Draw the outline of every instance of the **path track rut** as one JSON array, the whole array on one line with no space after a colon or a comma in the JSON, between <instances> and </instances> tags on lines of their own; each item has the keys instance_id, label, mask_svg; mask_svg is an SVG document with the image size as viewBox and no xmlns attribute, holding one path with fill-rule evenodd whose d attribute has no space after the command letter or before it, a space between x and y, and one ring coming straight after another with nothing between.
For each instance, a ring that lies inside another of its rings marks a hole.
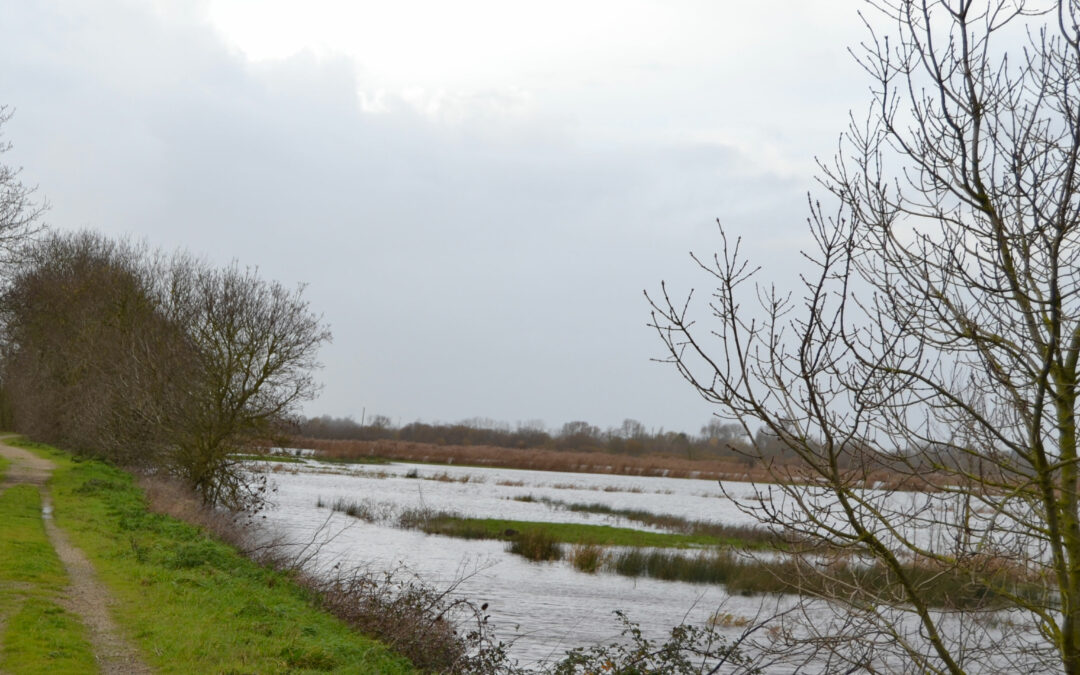
<instances>
[{"instance_id":1,"label":"path track rut","mask_svg":"<svg viewBox=\"0 0 1080 675\"><path fill-rule=\"evenodd\" d=\"M149 674L153 672L143 661L137 651L127 640L111 617L110 608L115 602L108 590L100 583L92 565L80 549L72 544L64 531L57 526L52 517L52 504L47 483L54 467L53 463L23 449L7 445L0 439L0 454L12 461L0 486L0 492L13 485L26 484L37 486L42 498L42 515L46 532L68 575L70 583L58 601L64 608L79 616L87 630L100 671L106 675L132 674L137 675Z\"/></svg>"}]
</instances>

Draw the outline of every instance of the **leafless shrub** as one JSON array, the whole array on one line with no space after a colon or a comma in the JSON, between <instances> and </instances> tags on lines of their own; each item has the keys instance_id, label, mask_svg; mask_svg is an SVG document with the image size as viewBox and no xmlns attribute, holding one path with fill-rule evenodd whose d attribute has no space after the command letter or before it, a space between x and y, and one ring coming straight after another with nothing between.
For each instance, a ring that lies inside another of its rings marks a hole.
<instances>
[{"instance_id":1,"label":"leafless shrub","mask_svg":"<svg viewBox=\"0 0 1080 675\"><path fill-rule=\"evenodd\" d=\"M457 595L456 590L468 576L461 576L446 588L437 591L405 567L385 572L353 571L322 582L312 582L313 588L319 593L321 605L359 631L375 637L408 658L419 668L428 672L451 673L511 673L517 670L506 654L507 645L496 640L488 624L487 604L478 605Z\"/></svg>"}]
</instances>

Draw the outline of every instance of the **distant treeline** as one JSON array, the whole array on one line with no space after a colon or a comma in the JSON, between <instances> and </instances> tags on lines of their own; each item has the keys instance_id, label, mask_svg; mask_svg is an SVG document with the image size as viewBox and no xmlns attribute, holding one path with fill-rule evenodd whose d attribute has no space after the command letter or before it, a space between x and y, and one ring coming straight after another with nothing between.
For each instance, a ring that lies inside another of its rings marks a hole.
<instances>
[{"instance_id":1,"label":"distant treeline","mask_svg":"<svg viewBox=\"0 0 1080 675\"><path fill-rule=\"evenodd\" d=\"M786 465L795 465L801 461L791 447L799 443L786 442L762 427L750 434L741 425L712 419L695 435L661 429L652 431L636 420L627 419L618 427L603 429L582 421L568 422L556 431L548 431L541 422L520 423L515 426L484 418L475 418L451 424L415 422L396 427L388 416L376 415L362 424L349 417L340 418L325 416L302 419L296 434L296 442L311 439L334 441L391 441L442 446L465 446L547 450L569 453L606 453L632 457L662 456L693 460L738 460L748 467L771 464L774 460ZM836 454L837 466L867 476L898 469L930 473L946 468L978 472L981 464L970 456L945 446L930 445L905 451L879 450L865 444L847 443ZM803 442L822 455L821 440L801 438Z\"/></svg>"},{"instance_id":2,"label":"distant treeline","mask_svg":"<svg viewBox=\"0 0 1080 675\"><path fill-rule=\"evenodd\" d=\"M604 452L634 456L665 455L691 459L741 458L750 447L751 439L741 426L711 419L696 435L660 429L651 431L638 421L627 418L619 427L603 429L583 421L568 422L556 431L549 431L541 423L531 422L513 426L486 419L472 419L450 424L415 422L396 427L388 417L377 415L362 424L353 419L325 416L309 418L301 422L298 435L306 438L371 441L382 440L461 446L489 446L522 449L541 449L582 452ZM762 447L775 446L776 457L783 456L783 445L771 439L761 430L754 435L753 443Z\"/></svg>"}]
</instances>

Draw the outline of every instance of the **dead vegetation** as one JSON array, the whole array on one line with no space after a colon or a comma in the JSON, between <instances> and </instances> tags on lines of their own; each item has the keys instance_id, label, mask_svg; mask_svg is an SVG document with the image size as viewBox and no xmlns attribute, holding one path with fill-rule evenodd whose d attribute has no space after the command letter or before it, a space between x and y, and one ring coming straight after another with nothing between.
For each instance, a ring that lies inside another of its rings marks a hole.
<instances>
[{"instance_id":1,"label":"dead vegetation","mask_svg":"<svg viewBox=\"0 0 1080 675\"><path fill-rule=\"evenodd\" d=\"M736 459L707 459L695 460L665 455L635 456L598 452L565 451L535 448L522 449L477 445L441 445L390 440L333 440L306 438L295 438L291 445L315 450L319 459L343 460L375 457L402 461L548 471L751 482L776 482L779 478L794 484L813 482L797 462L750 465ZM855 479L865 487L899 490L931 490L935 481L923 474L918 480L881 468L871 471L861 471Z\"/></svg>"}]
</instances>

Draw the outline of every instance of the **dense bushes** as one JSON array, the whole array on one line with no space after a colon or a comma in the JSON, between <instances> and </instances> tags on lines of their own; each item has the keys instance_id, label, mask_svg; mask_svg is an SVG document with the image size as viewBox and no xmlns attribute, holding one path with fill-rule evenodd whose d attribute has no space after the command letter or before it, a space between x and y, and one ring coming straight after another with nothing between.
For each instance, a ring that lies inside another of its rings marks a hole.
<instances>
[{"instance_id":1,"label":"dense bushes","mask_svg":"<svg viewBox=\"0 0 1080 675\"><path fill-rule=\"evenodd\" d=\"M15 428L34 437L125 464L157 467L178 476L211 504L245 507L259 504L265 485L250 482L233 457L234 453L274 438L300 402L310 399L317 389L311 375L318 346L330 337L299 292L260 279L254 272L233 266L219 270L185 255L168 257L86 232L51 235L25 249L0 300L4 332L0 360L4 397Z\"/></svg>"}]
</instances>

